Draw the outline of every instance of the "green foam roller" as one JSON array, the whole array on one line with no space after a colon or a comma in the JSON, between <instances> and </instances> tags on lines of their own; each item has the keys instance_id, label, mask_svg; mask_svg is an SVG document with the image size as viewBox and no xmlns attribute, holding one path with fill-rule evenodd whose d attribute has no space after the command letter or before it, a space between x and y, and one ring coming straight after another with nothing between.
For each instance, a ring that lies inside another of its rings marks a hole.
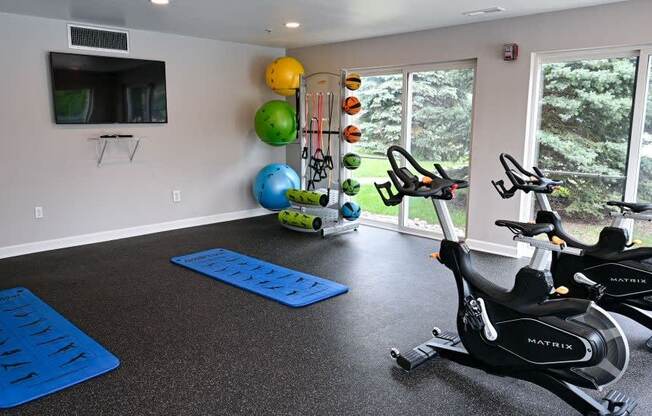
<instances>
[{"instance_id":1,"label":"green foam roller","mask_svg":"<svg viewBox=\"0 0 652 416\"><path fill-rule=\"evenodd\" d=\"M301 212L290 210L283 210L279 212L278 217L280 223L286 225L294 227L299 228L316 231L320 229L322 225L322 221L320 217L306 214Z\"/></svg>"},{"instance_id":2,"label":"green foam roller","mask_svg":"<svg viewBox=\"0 0 652 416\"><path fill-rule=\"evenodd\" d=\"M287 196L290 201L293 202L304 205L310 205L326 207L328 205L329 199L328 195L323 193L311 191L302 190L298 189L291 189L287 191Z\"/></svg>"}]
</instances>

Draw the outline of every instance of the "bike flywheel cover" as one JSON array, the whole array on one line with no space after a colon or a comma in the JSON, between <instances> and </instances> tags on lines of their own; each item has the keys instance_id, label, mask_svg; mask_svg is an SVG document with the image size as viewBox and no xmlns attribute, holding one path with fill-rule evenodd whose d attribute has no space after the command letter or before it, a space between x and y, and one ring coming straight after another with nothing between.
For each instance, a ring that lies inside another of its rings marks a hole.
<instances>
[{"instance_id":1,"label":"bike flywheel cover","mask_svg":"<svg viewBox=\"0 0 652 416\"><path fill-rule=\"evenodd\" d=\"M627 369L630 353L627 339L620 326L613 318L610 314L594 303L592 303L584 314L570 318L569 320L584 324L590 326L599 331L606 342L607 353L604 359L598 364L594 366L572 369L575 373L591 379L599 388L615 382L620 379Z\"/></svg>"}]
</instances>

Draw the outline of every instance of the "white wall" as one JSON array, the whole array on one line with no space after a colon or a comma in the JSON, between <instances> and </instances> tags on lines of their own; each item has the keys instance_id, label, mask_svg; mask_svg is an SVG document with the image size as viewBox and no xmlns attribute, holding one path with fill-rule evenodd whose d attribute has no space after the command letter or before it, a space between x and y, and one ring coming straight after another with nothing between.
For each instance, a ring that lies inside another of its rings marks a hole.
<instances>
[{"instance_id":1,"label":"white wall","mask_svg":"<svg viewBox=\"0 0 652 416\"><path fill-rule=\"evenodd\" d=\"M264 69L270 60L284 54L284 50L135 30L131 30L131 52L129 57L166 61L169 123L165 125L71 126L54 125L48 58L48 51L67 51L66 22L62 21L5 14L0 14L0 254L3 247L96 232L253 209L258 208L250 193L250 184L257 171L266 163L285 161L284 149L275 149L260 142L253 131L253 119L257 107L274 96L264 84ZM127 163L124 150L110 152L106 165L97 168L95 143L87 140L106 131L116 131L146 136L132 164ZM171 200L172 189L182 190L182 203L174 204ZM44 206L45 219L34 220L34 208Z\"/></svg>"},{"instance_id":2,"label":"white wall","mask_svg":"<svg viewBox=\"0 0 652 416\"><path fill-rule=\"evenodd\" d=\"M525 140L527 127L529 85L532 54L536 52L652 43L652 0L638 0L604 6L488 22L392 36L289 50L288 55L297 57L304 65L308 73L320 71L334 71L340 68L377 67L477 59L475 110L471 156L471 182L468 233L468 239L489 243L482 246L487 249L505 249L504 245L513 247L509 233L496 228L492 223L499 218L515 219L519 217L519 198L506 201L501 199L490 184L490 179L502 176L497 157L499 152L509 152L521 160L526 152ZM502 44L517 42L521 49L521 57L516 63L503 62L501 58Z\"/></svg>"}]
</instances>

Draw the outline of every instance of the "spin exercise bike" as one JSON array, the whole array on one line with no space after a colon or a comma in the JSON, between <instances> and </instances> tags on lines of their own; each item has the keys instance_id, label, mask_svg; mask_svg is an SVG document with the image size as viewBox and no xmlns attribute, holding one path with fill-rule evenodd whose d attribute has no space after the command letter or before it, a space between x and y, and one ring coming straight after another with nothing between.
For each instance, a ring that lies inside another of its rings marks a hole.
<instances>
[{"instance_id":1,"label":"spin exercise bike","mask_svg":"<svg viewBox=\"0 0 652 416\"><path fill-rule=\"evenodd\" d=\"M550 252L580 251L533 237L552 232L553 226L549 224L535 224L501 220L495 223L514 232L518 240L532 244L535 248L535 253L529 266L522 268L516 276L514 287L508 291L489 281L473 268L469 247L459 241L445 201L455 198L455 190L468 187L467 181L451 179L440 165L435 165L436 174L425 169L404 149L398 146L391 146L386 153L393 170L388 171L390 182L374 185L386 206L398 205L404 197L431 198L444 235L437 259L453 272L458 292L457 332L444 332L437 328L433 330L434 337L404 354L393 348L391 354L401 368L408 371L430 360L440 357L499 376L506 376L528 381L549 390L584 415L630 415L636 406L635 401L616 391L611 391L601 400L595 399L581 389L599 389L618 380L628 367L629 353L627 340L616 322L599 306L587 299L560 299L550 295L555 292L550 274L546 269ZM406 167L399 167L394 154L400 154L424 179L420 179Z\"/></svg>"},{"instance_id":2,"label":"spin exercise bike","mask_svg":"<svg viewBox=\"0 0 652 416\"><path fill-rule=\"evenodd\" d=\"M628 317L646 327L652 330L652 317L641 310L652 311L652 247L629 248L635 244L629 244L629 232L626 226L626 220L652 221L652 204L631 203L618 201L610 201L606 204L620 209L611 213L613 220L611 226L602 229L597 244L587 245L574 238L565 231L559 214L551 208L547 195L562 185L562 181L547 178L539 168L533 166L533 172L525 170L512 156L502 153L500 157L500 161L512 186L508 189L503 180L491 182L503 199L512 198L517 191L534 193L538 208L536 216L536 224L551 224L554 228L548 235L549 239L560 239L566 246L583 250L583 256L570 256L562 252L554 253L551 269L555 285L568 287L569 296L593 300L605 309ZM647 350L652 350L652 337L646 341Z\"/></svg>"}]
</instances>

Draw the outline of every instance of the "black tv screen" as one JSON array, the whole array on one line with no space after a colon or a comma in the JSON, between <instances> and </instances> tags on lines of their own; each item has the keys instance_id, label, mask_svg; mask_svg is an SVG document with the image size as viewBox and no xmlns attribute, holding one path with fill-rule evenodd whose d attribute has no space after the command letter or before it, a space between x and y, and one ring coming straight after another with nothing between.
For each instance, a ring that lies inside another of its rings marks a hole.
<instances>
[{"instance_id":1,"label":"black tv screen","mask_svg":"<svg viewBox=\"0 0 652 416\"><path fill-rule=\"evenodd\" d=\"M55 120L57 124L96 124L119 123L167 123L167 108L165 62L144 60L50 52L50 56L53 90Z\"/></svg>"}]
</instances>

